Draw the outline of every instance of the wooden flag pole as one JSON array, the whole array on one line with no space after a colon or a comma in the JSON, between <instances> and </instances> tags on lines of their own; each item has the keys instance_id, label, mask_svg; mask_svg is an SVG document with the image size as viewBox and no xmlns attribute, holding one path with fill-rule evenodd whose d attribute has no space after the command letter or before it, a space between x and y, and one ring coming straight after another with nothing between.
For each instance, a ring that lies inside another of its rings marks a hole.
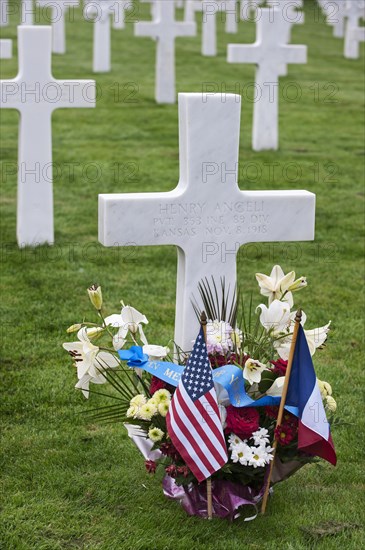
<instances>
[{"instance_id":1,"label":"wooden flag pole","mask_svg":"<svg viewBox=\"0 0 365 550\"><path fill-rule=\"evenodd\" d=\"M212 496L212 488L211 477L210 477L206 479L207 493L207 514L208 520L212 520L213 515ZM205 311L204 310L201 314L200 321L203 331L205 342L207 342L207 319Z\"/></svg>"},{"instance_id":2,"label":"wooden flag pole","mask_svg":"<svg viewBox=\"0 0 365 550\"><path fill-rule=\"evenodd\" d=\"M290 375L292 367L296 343L297 337L302 315L301 309L297 310L295 318L295 322L291 345L289 355L282 394L278 414L276 425L276 428L281 425L284 412L284 408L286 400L289 383ZM268 498L276 454L277 444L277 440L275 437L272 445L273 449L273 458L271 462L262 503L261 514L265 514Z\"/></svg>"}]
</instances>

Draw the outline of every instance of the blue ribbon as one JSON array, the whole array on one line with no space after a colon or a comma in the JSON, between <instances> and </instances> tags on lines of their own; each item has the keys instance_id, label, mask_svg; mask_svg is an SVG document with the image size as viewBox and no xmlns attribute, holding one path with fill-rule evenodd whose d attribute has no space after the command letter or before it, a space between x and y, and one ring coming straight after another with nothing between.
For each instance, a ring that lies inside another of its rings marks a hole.
<instances>
[{"instance_id":1,"label":"blue ribbon","mask_svg":"<svg viewBox=\"0 0 365 550\"><path fill-rule=\"evenodd\" d=\"M278 406L280 403L281 397L264 396L254 401L246 392L242 369L234 365L225 365L212 371L213 381L219 384L227 391L229 398L231 404L236 407L247 407ZM167 383L175 387L177 387L182 374L184 370L183 366L173 363L161 361L150 361L148 355L143 353L142 347L138 346L133 346L128 350L123 350L117 351L121 360L126 361L128 366L140 368L146 371ZM298 417L298 408L291 406L285 406L285 408Z\"/></svg>"},{"instance_id":2,"label":"blue ribbon","mask_svg":"<svg viewBox=\"0 0 365 550\"><path fill-rule=\"evenodd\" d=\"M183 366L173 363L161 361L150 361L148 355L143 353L142 347L138 346L133 346L128 350L122 350L118 351L121 360L127 361L127 366L141 368L154 376L173 386L177 387L178 384L184 369Z\"/></svg>"}]
</instances>

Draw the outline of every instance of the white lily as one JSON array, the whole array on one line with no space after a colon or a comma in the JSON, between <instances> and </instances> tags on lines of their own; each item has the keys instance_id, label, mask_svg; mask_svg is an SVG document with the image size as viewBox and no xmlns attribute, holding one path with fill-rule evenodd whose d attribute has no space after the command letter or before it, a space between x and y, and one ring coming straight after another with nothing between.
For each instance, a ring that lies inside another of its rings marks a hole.
<instances>
[{"instance_id":1,"label":"white lily","mask_svg":"<svg viewBox=\"0 0 365 550\"><path fill-rule=\"evenodd\" d=\"M119 363L118 359L111 352L100 351L100 348L91 343L85 326L78 331L77 336L79 340L78 342L63 343L63 347L71 356L74 360L77 368L77 375L79 380L75 387L81 389L87 399L89 395L89 383L101 384L106 382L106 379L102 373L105 369L118 367Z\"/></svg>"},{"instance_id":2,"label":"white lily","mask_svg":"<svg viewBox=\"0 0 365 550\"><path fill-rule=\"evenodd\" d=\"M261 380L261 373L268 368L257 360L255 360L250 358L246 360L243 372L244 379L248 381L251 385L254 383L259 383Z\"/></svg>"},{"instance_id":3,"label":"white lily","mask_svg":"<svg viewBox=\"0 0 365 550\"><path fill-rule=\"evenodd\" d=\"M170 351L169 348L157 345L150 345L148 344L143 346L143 353L148 355L150 361L158 361L164 359Z\"/></svg>"},{"instance_id":4,"label":"white lily","mask_svg":"<svg viewBox=\"0 0 365 550\"><path fill-rule=\"evenodd\" d=\"M266 330L267 331L272 330L273 333L276 334L283 332L287 330L290 324L291 319L290 314L290 305L286 302L282 302L278 300L274 300L268 307L264 304L260 304L256 309L256 312L259 308L261 310L260 321Z\"/></svg>"},{"instance_id":5,"label":"white lily","mask_svg":"<svg viewBox=\"0 0 365 550\"><path fill-rule=\"evenodd\" d=\"M143 344L147 345L148 343L143 331L142 324L148 324L148 321L146 317L131 306L123 306L120 314L113 314L107 317L105 320L106 325L119 328L118 333L113 338L113 345L115 350L118 350L122 348L126 341L126 337L129 331L134 336L138 331Z\"/></svg>"},{"instance_id":6,"label":"white lily","mask_svg":"<svg viewBox=\"0 0 365 550\"><path fill-rule=\"evenodd\" d=\"M269 301L269 305L275 300L282 300L288 303L291 308L293 305L293 300L292 293L288 291L289 287L295 282L295 272L292 271L285 275L282 269L279 265L275 265L272 269L270 276L265 275L261 273L256 273L256 278L261 290L261 294L268 297Z\"/></svg>"},{"instance_id":7,"label":"white lily","mask_svg":"<svg viewBox=\"0 0 365 550\"><path fill-rule=\"evenodd\" d=\"M285 375L276 379L275 379L272 385L266 392L266 394L273 397L277 397L277 396L281 397L283 389L285 379Z\"/></svg>"},{"instance_id":8,"label":"white lily","mask_svg":"<svg viewBox=\"0 0 365 550\"><path fill-rule=\"evenodd\" d=\"M317 348L319 348L325 343L330 327L331 321L325 325L316 329L304 330L311 356L313 356ZM275 342L274 345L280 357L288 361L294 327L295 311L290 314L291 322L288 336ZM307 318L306 314L302 312L301 323L303 327Z\"/></svg>"}]
</instances>

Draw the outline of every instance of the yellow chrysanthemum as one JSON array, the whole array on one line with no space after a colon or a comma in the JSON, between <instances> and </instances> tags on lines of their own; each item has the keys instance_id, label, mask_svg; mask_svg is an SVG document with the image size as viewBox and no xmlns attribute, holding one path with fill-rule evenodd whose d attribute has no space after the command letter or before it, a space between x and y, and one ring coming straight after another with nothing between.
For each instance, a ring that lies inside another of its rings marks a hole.
<instances>
[{"instance_id":1,"label":"yellow chrysanthemum","mask_svg":"<svg viewBox=\"0 0 365 550\"><path fill-rule=\"evenodd\" d=\"M149 430L148 434L149 440L150 438L153 442L157 442L159 441L163 438L164 434L164 433L161 429L154 427Z\"/></svg>"},{"instance_id":2,"label":"yellow chrysanthemum","mask_svg":"<svg viewBox=\"0 0 365 550\"><path fill-rule=\"evenodd\" d=\"M166 417L167 413L168 413L169 407L170 402L166 402L164 403L160 403L158 406L158 411L161 416Z\"/></svg>"},{"instance_id":3,"label":"yellow chrysanthemum","mask_svg":"<svg viewBox=\"0 0 365 550\"><path fill-rule=\"evenodd\" d=\"M138 413L139 407L134 404L132 404L127 411L126 416L129 418L134 418L136 417Z\"/></svg>"},{"instance_id":4,"label":"yellow chrysanthemum","mask_svg":"<svg viewBox=\"0 0 365 550\"><path fill-rule=\"evenodd\" d=\"M156 414L157 410L157 406L154 404L147 403L143 405L142 405L139 411L139 418L140 418L144 420L151 420L152 417Z\"/></svg>"},{"instance_id":5,"label":"yellow chrysanthemum","mask_svg":"<svg viewBox=\"0 0 365 550\"><path fill-rule=\"evenodd\" d=\"M170 402L171 398L171 395L169 391L165 389L161 389L157 391L154 394L153 398L157 404L166 403L166 402Z\"/></svg>"},{"instance_id":6,"label":"yellow chrysanthemum","mask_svg":"<svg viewBox=\"0 0 365 550\"><path fill-rule=\"evenodd\" d=\"M140 407L145 404L146 404L147 401L145 396L141 394L139 394L131 399L130 404L131 405L137 405L135 406Z\"/></svg>"}]
</instances>

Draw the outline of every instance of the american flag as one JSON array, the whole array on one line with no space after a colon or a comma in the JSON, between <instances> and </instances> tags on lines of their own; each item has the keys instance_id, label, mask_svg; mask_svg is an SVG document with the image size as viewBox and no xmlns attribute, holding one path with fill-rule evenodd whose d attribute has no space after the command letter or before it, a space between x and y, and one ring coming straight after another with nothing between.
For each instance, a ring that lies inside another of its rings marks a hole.
<instances>
[{"instance_id":1,"label":"american flag","mask_svg":"<svg viewBox=\"0 0 365 550\"><path fill-rule=\"evenodd\" d=\"M191 471L199 482L205 480L222 467L228 461L227 450L222 428L212 374L205 341L203 329L201 328L177 388L173 396L166 419L168 432L172 442Z\"/></svg>"}]
</instances>

